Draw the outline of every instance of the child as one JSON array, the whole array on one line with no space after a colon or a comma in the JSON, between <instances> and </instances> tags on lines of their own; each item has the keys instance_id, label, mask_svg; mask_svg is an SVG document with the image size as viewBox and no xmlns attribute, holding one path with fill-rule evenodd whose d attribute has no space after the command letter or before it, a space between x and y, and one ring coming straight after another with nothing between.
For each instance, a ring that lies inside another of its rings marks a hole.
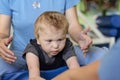
<instances>
[{"instance_id":1,"label":"child","mask_svg":"<svg viewBox=\"0 0 120 80\"><path fill-rule=\"evenodd\" d=\"M23 56L25 58L26 58L28 68L29 72L29 78L30 80L34 80L35 78L40 76L40 69L41 70L49 70L58 68L64 66L68 66L69 69L78 68L79 66L79 64L77 60L73 46L71 42L66 36L68 30L68 26L69 26L67 21L64 15L60 13L56 12L46 12L39 16L35 23L35 38L37 39L32 39L25 49ZM45 80L41 77L41 80Z\"/></svg>"}]
</instances>

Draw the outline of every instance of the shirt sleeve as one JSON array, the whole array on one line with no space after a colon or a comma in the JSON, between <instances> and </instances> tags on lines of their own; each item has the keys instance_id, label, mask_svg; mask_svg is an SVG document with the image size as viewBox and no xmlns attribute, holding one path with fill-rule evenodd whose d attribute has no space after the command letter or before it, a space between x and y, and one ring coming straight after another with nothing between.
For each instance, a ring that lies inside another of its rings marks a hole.
<instances>
[{"instance_id":1,"label":"shirt sleeve","mask_svg":"<svg viewBox=\"0 0 120 80\"><path fill-rule=\"evenodd\" d=\"M65 47L63 51L63 58L65 61L69 58L73 56L76 56L74 48L72 42L67 38Z\"/></svg>"},{"instance_id":2,"label":"shirt sleeve","mask_svg":"<svg viewBox=\"0 0 120 80\"><path fill-rule=\"evenodd\" d=\"M10 3L10 0L0 0L0 14L10 15L9 16L11 15Z\"/></svg>"},{"instance_id":3,"label":"shirt sleeve","mask_svg":"<svg viewBox=\"0 0 120 80\"><path fill-rule=\"evenodd\" d=\"M81 1L79 0L66 0L66 10L76 5Z\"/></svg>"},{"instance_id":4,"label":"shirt sleeve","mask_svg":"<svg viewBox=\"0 0 120 80\"><path fill-rule=\"evenodd\" d=\"M37 56L39 55L36 49L35 48L32 44L28 44L25 49L23 53L23 58L25 59L27 53L30 52L31 52Z\"/></svg>"}]
</instances>

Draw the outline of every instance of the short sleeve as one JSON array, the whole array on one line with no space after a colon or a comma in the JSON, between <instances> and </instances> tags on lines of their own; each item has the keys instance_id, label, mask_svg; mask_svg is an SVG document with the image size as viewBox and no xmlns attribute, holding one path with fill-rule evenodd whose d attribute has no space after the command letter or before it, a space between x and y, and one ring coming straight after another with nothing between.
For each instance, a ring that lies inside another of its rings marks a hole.
<instances>
[{"instance_id":1,"label":"short sleeve","mask_svg":"<svg viewBox=\"0 0 120 80\"><path fill-rule=\"evenodd\" d=\"M37 56L39 55L37 51L33 45L32 44L28 44L25 49L23 53L23 58L25 59L26 54L29 52L31 52Z\"/></svg>"},{"instance_id":2,"label":"short sleeve","mask_svg":"<svg viewBox=\"0 0 120 80\"><path fill-rule=\"evenodd\" d=\"M0 14L11 15L10 5L10 1L8 0L0 0Z\"/></svg>"},{"instance_id":3,"label":"short sleeve","mask_svg":"<svg viewBox=\"0 0 120 80\"><path fill-rule=\"evenodd\" d=\"M67 38L65 47L63 53L63 58L65 61L69 58L73 56L76 56L74 48L72 42Z\"/></svg>"},{"instance_id":4,"label":"short sleeve","mask_svg":"<svg viewBox=\"0 0 120 80\"><path fill-rule=\"evenodd\" d=\"M66 10L76 5L81 1L79 0L66 0Z\"/></svg>"}]
</instances>

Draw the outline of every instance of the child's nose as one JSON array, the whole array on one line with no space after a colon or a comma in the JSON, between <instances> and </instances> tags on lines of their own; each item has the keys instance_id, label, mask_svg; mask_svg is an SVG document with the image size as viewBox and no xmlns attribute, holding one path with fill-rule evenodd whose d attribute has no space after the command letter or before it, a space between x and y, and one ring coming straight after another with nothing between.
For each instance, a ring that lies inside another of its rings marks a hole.
<instances>
[{"instance_id":1,"label":"child's nose","mask_svg":"<svg viewBox=\"0 0 120 80\"><path fill-rule=\"evenodd\" d=\"M58 48L58 43L57 42L53 42L53 46L54 48Z\"/></svg>"}]
</instances>

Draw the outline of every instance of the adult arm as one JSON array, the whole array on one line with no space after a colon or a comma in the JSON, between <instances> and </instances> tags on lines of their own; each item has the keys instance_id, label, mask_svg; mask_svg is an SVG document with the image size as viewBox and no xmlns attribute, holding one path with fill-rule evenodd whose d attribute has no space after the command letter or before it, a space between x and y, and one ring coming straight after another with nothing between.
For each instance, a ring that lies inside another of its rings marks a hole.
<instances>
[{"instance_id":1,"label":"adult arm","mask_svg":"<svg viewBox=\"0 0 120 80\"><path fill-rule=\"evenodd\" d=\"M13 52L10 50L9 50L7 46L9 45L12 40L12 37L10 37L10 33L11 25L10 26L11 22L10 24L11 20L11 17L7 15L0 14L0 57L2 57L6 62L10 63L15 61L16 57L15 57Z\"/></svg>"},{"instance_id":2,"label":"adult arm","mask_svg":"<svg viewBox=\"0 0 120 80\"><path fill-rule=\"evenodd\" d=\"M98 73L99 65L99 61L95 61L97 62L93 62L93 63L86 66L74 69L70 69L62 73L53 79L51 80L99 80Z\"/></svg>"},{"instance_id":3,"label":"adult arm","mask_svg":"<svg viewBox=\"0 0 120 80\"><path fill-rule=\"evenodd\" d=\"M91 38L88 36L87 35L87 31L88 33L89 29L82 30L82 28L79 23L78 20L77 12L75 7L73 7L71 8L67 10L66 10L65 14L67 19L69 23L69 30L68 31L71 37L74 41L78 43L83 51L84 52L86 53L88 49L88 48L92 42Z\"/></svg>"}]
</instances>

